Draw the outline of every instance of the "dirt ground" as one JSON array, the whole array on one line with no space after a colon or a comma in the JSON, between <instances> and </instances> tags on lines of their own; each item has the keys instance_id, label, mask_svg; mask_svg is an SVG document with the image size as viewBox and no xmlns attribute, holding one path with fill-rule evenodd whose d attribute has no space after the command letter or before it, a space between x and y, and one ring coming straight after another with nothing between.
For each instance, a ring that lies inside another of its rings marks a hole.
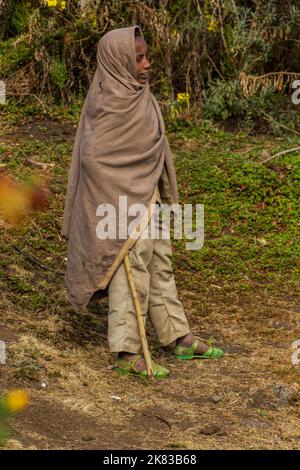
<instances>
[{"instance_id":1,"label":"dirt ground","mask_svg":"<svg viewBox=\"0 0 300 470\"><path fill-rule=\"evenodd\" d=\"M7 364L0 366L0 393L16 388L26 388L30 397L29 406L11 420L11 436L5 448L11 449L299 449L300 429L300 408L299 367L291 365L292 342L300 338L300 297L284 285L280 290L268 292L262 287L257 286L242 292L230 286L203 282L200 271L190 272L176 264L174 268L179 294L194 333L205 339L213 337L216 345L224 348L225 356L218 360L177 361L172 353L172 347L160 348L152 327L148 325L149 342L156 359L171 369L171 376L165 380L151 382L133 377L118 376L110 367L115 359L109 353L106 339L107 331L107 299L101 300L81 316L64 303L64 287L61 279L56 280L45 307L26 309L22 303L15 302L5 283L1 283L0 339L7 342ZM8 266L1 268L22 277L40 268L21 263L20 255L15 253ZM36 129L13 128L10 135L5 134L8 141L16 136L21 140ZM57 125L54 138L73 138ZM45 127L53 131L46 122ZM11 255L9 248L5 255Z\"/></svg>"},{"instance_id":2,"label":"dirt ground","mask_svg":"<svg viewBox=\"0 0 300 470\"><path fill-rule=\"evenodd\" d=\"M300 308L295 299L265 298L256 295L241 302L231 297L227 302L222 303L220 298L215 298L209 309L209 314L203 322L196 323L192 321L193 331L201 333L204 338L212 334L219 339L218 344L224 348L226 355L220 360L179 362L167 351L157 348L156 357L170 368L171 376L167 380L151 382L120 376L108 368L112 361L108 353L105 341L100 338L98 343L86 348L75 343L63 350L35 338L34 334L28 332L20 336L6 327L1 329L0 336L10 343L9 351L17 344L42 351L49 365L39 381L30 381L25 385L30 394L30 406L14 419L12 424L13 436L8 443L8 448L35 449L173 449L298 449L300 434L299 421L299 371L291 366L291 344L294 339L294 328L299 324ZM1 386L6 389L20 387L20 381L15 378L8 356L8 364L1 367ZM186 292L180 296L190 317L194 296ZM150 342L156 344L153 331ZM44 379L46 387L41 387ZM285 322L281 321L284 312ZM70 329L77 326L70 324Z\"/></svg>"}]
</instances>

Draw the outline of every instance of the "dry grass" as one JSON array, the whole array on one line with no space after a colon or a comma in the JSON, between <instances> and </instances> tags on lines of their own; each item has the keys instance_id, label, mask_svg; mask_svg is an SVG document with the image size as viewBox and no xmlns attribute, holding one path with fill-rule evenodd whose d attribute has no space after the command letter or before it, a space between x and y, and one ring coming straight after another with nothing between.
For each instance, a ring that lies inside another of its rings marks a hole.
<instances>
[{"instance_id":1,"label":"dry grass","mask_svg":"<svg viewBox=\"0 0 300 470\"><path fill-rule=\"evenodd\" d=\"M17 387L25 387L30 395L30 406L13 420L11 438L6 445L7 449L201 449L298 449L300 436L299 419L299 368L291 366L291 343L299 336L300 308L300 297L289 289L288 284L269 292L254 285L246 290L219 281L205 282L200 271L191 271L179 263L174 267L179 289L179 294L194 332L207 339L212 336L225 351L224 359L212 361L176 361L170 348L161 348L150 325L148 329L149 341L157 359L171 369L171 375L167 380L150 382L118 375L108 367L115 359L110 356L105 338L107 333L106 315L107 301L91 306L84 315L79 315L65 302L63 281L61 277L46 273L31 265L9 248L9 244L20 240L16 234L8 233L5 239L5 256L10 256L10 262L1 267L5 275L0 285L3 295L1 299L0 338L4 337L7 342L7 365L1 366L0 385L1 392ZM64 247L55 239L55 252L48 243L46 255L42 250L45 239L34 245L27 245L29 249L56 265L62 260ZM35 306L41 300L35 297L44 290L47 294L43 304ZM62 202L60 195L53 202L53 212L56 218L57 204ZM27 292L25 281L36 286L34 291ZM20 141L11 140L11 146L28 138L20 133ZM187 145L195 149L196 141L188 141ZM57 136L55 127L51 127L51 135ZM10 291L7 282L13 278ZM41 234L47 235L47 227Z\"/></svg>"}]
</instances>

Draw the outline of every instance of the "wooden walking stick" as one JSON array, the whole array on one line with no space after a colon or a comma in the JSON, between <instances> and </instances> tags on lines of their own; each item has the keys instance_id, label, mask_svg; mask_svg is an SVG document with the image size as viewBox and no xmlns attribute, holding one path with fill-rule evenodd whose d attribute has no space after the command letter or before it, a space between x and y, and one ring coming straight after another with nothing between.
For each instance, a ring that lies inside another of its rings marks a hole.
<instances>
[{"instance_id":1,"label":"wooden walking stick","mask_svg":"<svg viewBox=\"0 0 300 470\"><path fill-rule=\"evenodd\" d=\"M140 303L133 278L130 264L128 254L128 252L124 258L124 262L129 284L136 313L141 342L143 352L146 364L148 378L153 378L153 371L152 366L145 329L144 322L142 316L142 312Z\"/></svg>"}]
</instances>

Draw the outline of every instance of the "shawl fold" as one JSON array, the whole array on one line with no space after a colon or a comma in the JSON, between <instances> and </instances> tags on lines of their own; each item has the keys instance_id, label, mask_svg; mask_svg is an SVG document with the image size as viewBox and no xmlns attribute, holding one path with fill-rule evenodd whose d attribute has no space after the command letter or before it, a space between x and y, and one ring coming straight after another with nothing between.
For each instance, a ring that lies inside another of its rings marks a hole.
<instances>
[{"instance_id":1,"label":"shawl fold","mask_svg":"<svg viewBox=\"0 0 300 470\"><path fill-rule=\"evenodd\" d=\"M97 52L97 67L83 106L76 134L69 171L61 234L68 239L66 278L67 299L75 308L84 308L97 290L107 288L109 281L129 250L134 244L138 236L151 218L158 188L162 196L170 203L178 203L178 196L176 174L172 155L165 133L164 123L158 103L149 89L149 84L141 85L137 80L134 38L136 26L112 30L105 34L99 41ZM127 217L127 229L131 222L132 229L125 239L119 237L119 196L127 196L128 209L132 204L143 204L147 209L138 220L136 215ZM97 213L97 208L103 204L115 208L116 238L98 238L97 225L101 219Z\"/></svg>"}]
</instances>

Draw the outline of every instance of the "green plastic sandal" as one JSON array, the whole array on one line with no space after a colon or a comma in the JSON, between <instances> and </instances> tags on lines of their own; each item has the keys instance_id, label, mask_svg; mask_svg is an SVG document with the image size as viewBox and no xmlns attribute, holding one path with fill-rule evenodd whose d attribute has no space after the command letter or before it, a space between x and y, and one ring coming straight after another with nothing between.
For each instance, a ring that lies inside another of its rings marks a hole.
<instances>
[{"instance_id":1,"label":"green plastic sandal","mask_svg":"<svg viewBox=\"0 0 300 470\"><path fill-rule=\"evenodd\" d=\"M177 345L174 350L175 355L177 359L183 360L187 360L196 358L203 359L214 359L223 357L224 353L224 351L223 350L219 348L209 347L207 351L201 355L199 355L195 354L195 352L201 339L199 337L195 337L195 340L190 347L183 346L181 345Z\"/></svg>"},{"instance_id":2,"label":"green plastic sandal","mask_svg":"<svg viewBox=\"0 0 300 470\"><path fill-rule=\"evenodd\" d=\"M142 358L142 355L138 354L136 358L131 361L125 360L126 359L117 358L116 362L113 368L115 371L122 375L126 375L137 376L143 378L147 378L148 376L146 368L141 371L137 370L135 366L138 360ZM170 373L168 369L163 367L158 364L151 358L152 363L153 373L154 377L158 379L163 379L167 377Z\"/></svg>"}]
</instances>

